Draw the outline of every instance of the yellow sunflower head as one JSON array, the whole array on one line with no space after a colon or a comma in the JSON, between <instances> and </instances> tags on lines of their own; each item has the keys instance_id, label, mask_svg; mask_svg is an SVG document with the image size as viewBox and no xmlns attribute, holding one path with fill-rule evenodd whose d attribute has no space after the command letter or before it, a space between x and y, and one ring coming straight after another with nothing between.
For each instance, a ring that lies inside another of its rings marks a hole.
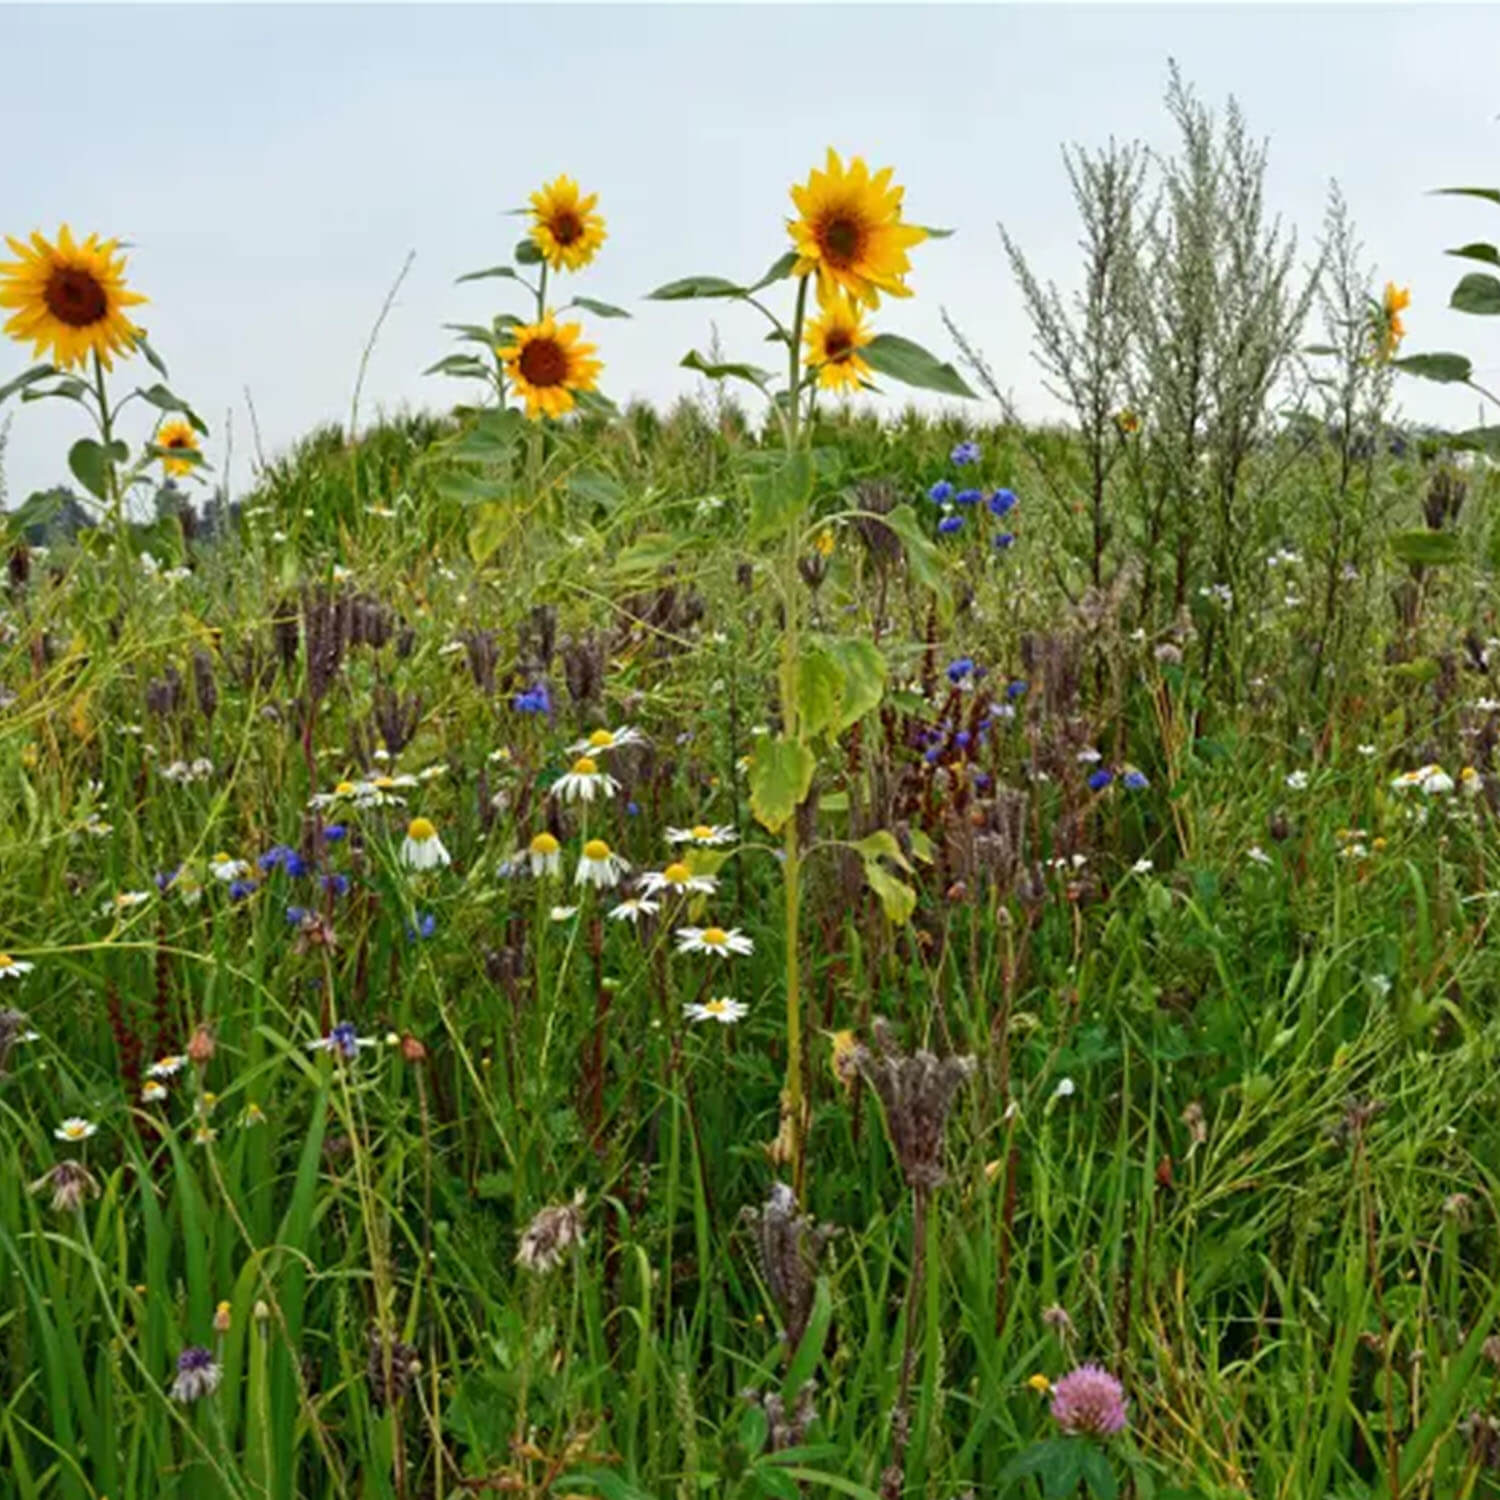
<instances>
[{"instance_id":1,"label":"yellow sunflower head","mask_svg":"<svg viewBox=\"0 0 1500 1500\"><path fill-rule=\"evenodd\" d=\"M130 291L124 281L125 262L117 240L101 241L96 233L78 243L67 225L62 225L55 244L36 231L27 243L7 236L6 241L17 260L0 262L0 307L14 310L3 331L17 341L34 345L35 355L65 369L82 366L90 355L96 355L107 370L114 355L132 353L141 332L126 317L124 309L147 301L142 295Z\"/></svg>"},{"instance_id":2,"label":"yellow sunflower head","mask_svg":"<svg viewBox=\"0 0 1500 1500\"><path fill-rule=\"evenodd\" d=\"M541 321L535 324L514 326L510 331L512 342L498 350L508 377L520 397L524 400L528 417L536 421L543 416L559 418L573 409L577 392L594 390L603 363L594 357L596 346L580 342L581 325L576 322L559 325L550 309Z\"/></svg>"},{"instance_id":3,"label":"yellow sunflower head","mask_svg":"<svg viewBox=\"0 0 1500 1500\"><path fill-rule=\"evenodd\" d=\"M197 433L187 421L176 419L165 423L158 430L154 439L155 446L160 449L193 454L200 453L200 444ZM164 471L167 476L181 476L191 472L196 465L191 458L163 456L162 461Z\"/></svg>"},{"instance_id":4,"label":"yellow sunflower head","mask_svg":"<svg viewBox=\"0 0 1500 1500\"><path fill-rule=\"evenodd\" d=\"M911 295L903 280L910 268L907 250L928 237L926 229L901 222L904 189L891 183L892 169L887 167L872 175L863 159L854 157L846 168L835 150L829 147L825 169L814 169L805 184L792 187L791 196L800 217L787 223L798 257L793 274L817 273L820 299L826 302L835 289L841 289L857 302L877 307L881 291L896 296Z\"/></svg>"},{"instance_id":5,"label":"yellow sunflower head","mask_svg":"<svg viewBox=\"0 0 1500 1500\"><path fill-rule=\"evenodd\" d=\"M808 363L817 368L819 384L825 389L845 392L855 390L873 373L858 351L871 342L872 334L864 325L862 310L843 293L835 291L824 304L820 313L807 324L804 335Z\"/></svg>"},{"instance_id":6,"label":"yellow sunflower head","mask_svg":"<svg viewBox=\"0 0 1500 1500\"><path fill-rule=\"evenodd\" d=\"M578 270L590 263L606 238L604 219L595 211L598 195L581 196L578 183L563 174L530 195L533 241L552 270Z\"/></svg>"},{"instance_id":7,"label":"yellow sunflower head","mask_svg":"<svg viewBox=\"0 0 1500 1500\"><path fill-rule=\"evenodd\" d=\"M1410 288L1398 287L1394 282L1386 282L1377 318L1375 335L1378 358L1389 360L1395 355L1406 332L1401 313L1411 304Z\"/></svg>"}]
</instances>

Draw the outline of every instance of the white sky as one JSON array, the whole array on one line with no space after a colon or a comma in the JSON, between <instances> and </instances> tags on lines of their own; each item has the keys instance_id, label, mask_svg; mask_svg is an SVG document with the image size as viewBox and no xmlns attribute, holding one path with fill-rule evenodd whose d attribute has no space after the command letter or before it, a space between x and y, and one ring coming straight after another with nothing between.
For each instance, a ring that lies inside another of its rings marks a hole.
<instances>
[{"instance_id":1,"label":"white sky","mask_svg":"<svg viewBox=\"0 0 1500 1500\"><path fill-rule=\"evenodd\" d=\"M131 240L130 282L153 300L140 314L180 390L213 426L209 458L222 467L226 412L233 409L235 487L245 482L250 438L243 389L253 392L266 448L275 452L321 420L345 418L362 346L407 251L417 258L370 365L363 411L449 404L465 387L419 373L451 347L440 324L525 308L501 281L454 286L457 274L506 258L521 222L502 216L543 179L567 170L600 195L611 239L570 290L632 307L633 322L592 320L611 396L665 399L695 382L676 362L718 320L731 355L763 360L756 319L710 304L641 303L651 287L686 273L756 275L784 248L788 190L832 145L897 169L912 220L954 227L958 237L917 249L911 301L884 305L880 323L951 357L938 314L947 305L1033 415L1048 411L1029 358L1027 329L994 226L1003 218L1043 274L1071 283L1076 225L1058 146L1116 136L1171 146L1161 98L1170 55L1211 104L1237 94L1254 132L1271 137L1270 200L1312 245L1331 176L1339 178L1379 274L1413 286L1407 350L1463 349L1481 371L1500 365L1500 327L1446 311L1447 294L1466 266L1441 252L1468 239L1500 239L1500 209L1479 201L1427 197L1439 185L1500 185L1499 9L1462 6L543 7L0 7L0 229L18 235L67 222ZM69 407L8 403L14 421L5 474L11 503L66 476L64 455L82 417ZM1400 392L1408 416L1463 424L1474 419L1474 397L1407 380ZM0 344L0 384L29 363L29 349Z\"/></svg>"}]
</instances>

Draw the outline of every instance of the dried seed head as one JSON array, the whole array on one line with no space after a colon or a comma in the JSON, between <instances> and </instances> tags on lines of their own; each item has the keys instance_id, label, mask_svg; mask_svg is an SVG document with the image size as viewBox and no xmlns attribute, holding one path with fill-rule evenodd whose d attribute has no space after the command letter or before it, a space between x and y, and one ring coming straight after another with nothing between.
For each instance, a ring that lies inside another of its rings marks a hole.
<instances>
[{"instance_id":1,"label":"dried seed head","mask_svg":"<svg viewBox=\"0 0 1500 1500\"><path fill-rule=\"evenodd\" d=\"M50 1190L52 1194L51 1207L57 1213L70 1213L80 1208L88 1198L98 1196L100 1189L98 1183L83 1163L72 1159L62 1159L40 1178L31 1184L31 1192Z\"/></svg>"},{"instance_id":2,"label":"dried seed head","mask_svg":"<svg viewBox=\"0 0 1500 1500\"><path fill-rule=\"evenodd\" d=\"M28 1031L28 1016L16 1008L0 1009L0 1077L4 1076L7 1061L10 1050Z\"/></svg>"},{"instance_id":3,"label":"dried seed head","mask_svg":"<svg viewBox=\"0 0 1500 1500\"><path fill-rule=\"evenodd\" d=\"M832 1225L819 1225L811 1216L799 1214L793 1189L778 1181L773 1183L769 1197L760 1209L747 1208L742 1215L754 1228L762 1273L782 1321L783 1336L790 1347L797 1348L806 1329L812 1309L818 1263L828 1242L837 1231Z\"/></svg>"},{"instance_id":4,"label":"dried seed head","mask_svg":"<svg viewBox=\"0 0 1500 1500\"><path fill-rule=\"evenodd\" d=\"M373 1406L379 1411L399 1405L411 1380L422 1370L417 1349L393 1336L388 1339L382 1338L378 1328L372 1325L369 1330L366 1376Z\"/></svg>"},{"instance_id":5,"label":"dried seed head","mask_svg":"<svg viewBox=\"0 0 1500 1500\"><path fill-rule=\"evenodd\" d=\"M540 1275L546 1274L560 1265L568 1251L583 1242L582 1208L584 1195L581 1189L570 1203L546 1207L537 1213L522 1236L516 1258L518 1264Z\"/></svg>"},{"instance_id":6,"label":"dried seed head","mask_svg":"<svg viewBox=\"0 0 1500 1500\"><path fill-rule=\"evenodd\" d=\"M205 720L211 722L218 706L218 691L215 677L213 658L207 651L200 649L194 652L192 660L194 685L200 712Z\"/></svg>"}]
</instances>

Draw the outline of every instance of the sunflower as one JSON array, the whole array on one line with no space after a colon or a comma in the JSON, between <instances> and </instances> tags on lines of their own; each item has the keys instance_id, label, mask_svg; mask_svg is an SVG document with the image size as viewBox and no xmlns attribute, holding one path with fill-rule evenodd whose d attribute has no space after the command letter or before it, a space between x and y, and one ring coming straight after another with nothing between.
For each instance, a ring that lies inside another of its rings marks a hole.
<instances>
[{"instance_id":1,"label":"sunflower","mask_svg":"<svg viewBox=\"0 0 1500 1500\"><path fill-rule=\"evenodd\" d=\"M188 422L181 420L174 420L161 425L155 436L154 443L157 448L165 450L175 450L192 454L199 454L200 444L196 432ZM179 476L191 473L196 464L192 458L162 457L163 471L169 476Z\"/></svg>"},{"instance_id":2,"label":"sunflower","mask_svg":"<svg viewBox=\"0 0 1500 1500\"><path fill-rule=\"evenodd\" d=\"M0 308L15 309L3 331L19 342L31 342L39 359L50 349L50 362L65 369L82 365L90 354L96 355L106 369L111 368L112 356L132 353L141 332L126 317L124 309L147 301L124 283L125 262L117 240L101 241L95 233L79 244L66 224L61 226L54 246L39 232L33 232L29 245L8 236L6 242L18 259L0 263Z\"/></svg>"},{"instance_id":3,"label":"sunflower","mask_svg":"<svg viewBox=\"0 0 1500 1500\"><path fill-rule=\"evenodd\" d=\"M870 343L872 335L864 326L861 309L841 292L836 292L824 303L821 315L809 322L804 333L809 363L817 368L819 384L825 389L840 391L857 390L872 373L870 367L860 355L859 350Z\"/></svg>"},{"instance_id":4,"label":"sunflower","mask_svg":"<svg viewBox=\"0 0 1500 1500\"><path fill-rule=\"evenodd\" d=\"M903 279L909 268L908 249L928 237L926 229L900 221L904 188L891 185L891 167L871 175L863 158L854 158L846 169L834 148L829 148L825 170L813 169L806 184L791 188L791 197L801 217L787 224L798 255L794 275L818 274L820 299L826 303L835 288L840 288L856 301L876 308L881 291L896 296L911 295Z\"/></svg>"},{"instance_id":5,"label":"sunflower","mask_svg":"<svg viewBox=\"0 0 1500 1500\"><path fill-rule=\"evenodd\" d=\"M560 417L574 408L576 392L593 390L603 363L592 357L597 346L579 342L582 326L576 322L559 325L551 309L538 324L514 326L511 331L512 343L498 349L508 376L526 405L527 416L535 420L543 416Z\"/></svg>"},{"instance_id":6,"label":"sunflower","mask_svg":"<svg viewBox=\"0 0 1500 1500\"><path fill-rule=\"evenodd\" d=\"M599 197L595 193L581 198L578 183L563 174L530 196L533 221L532 239L551 269L576 271L590 263L606 238L604 220L594 209Z\"/></svg>"},{"instance_id":7,"label":"sunflower","mask_svg":"<svg viewBox=\"0 0 1500 1500\"><path fill-rule=\"evenodd\" d=\"M1405 334L1405 327L1400 314L1411 304L1410 288L1399 287L1393 282L1386 283L1377 320L1379 356L1387 360L1394 356Z\"/></svg>"}]
</instances>

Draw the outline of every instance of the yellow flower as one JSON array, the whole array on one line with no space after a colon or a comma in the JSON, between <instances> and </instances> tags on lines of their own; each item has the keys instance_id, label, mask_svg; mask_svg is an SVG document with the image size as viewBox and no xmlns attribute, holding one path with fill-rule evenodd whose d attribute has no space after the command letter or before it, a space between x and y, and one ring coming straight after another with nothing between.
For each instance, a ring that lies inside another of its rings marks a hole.
<instances>
[{"instance_id":1,"label":"yellow flower","mask_svg":"<svg viewBox=\"0 0 1500 1500\"><path fill-rule=\"evenodd\" d=\"M1394 355L1405 335L1405 327L1400 314L1411 304L1410 288L1398 287L1392 282L1386 283L1381 305L1380 328L1380 357L1387 360Z\"/></svg>"},{"instance_id":2,"label":"yellow flower","mask_svg":"<svg viewBox=\"0 0 1500 1500\"><path fill-rule=\"evenodd\" d=\"M855 156L846 169L837 152L830 146L824 170L813 169L806 183L792 188L791 197L800 217L787 223L798 257L793 274L800 276L817 273L820 299L825 302L839 288L855 300L876 308L881 291L896 296L911 295L903 280L909 269L908 249L928 237L926 229L900 221L904 189L891 183L892 168L884 168L872 175L863 159Z\"/></svg>"},{"instance_id":3,"label":"yellow flower","mask_svg":"<svg viewBox=\"0 0 1500 1500\"><path fill-rule=\"evenodd\" d=\"M842 293L833 293L823 304L821 314L807 324L804 335L808 362L817 369L819 383L825 390L856 391L873 372L858 351L869 344L873 335L864 325L861 309Z\"/></svg>"},{"instance_id":4,"label":"yellow flower","mask_svg":"<svg viewBox=\"0 0 1500 1500\"><path fill-rule=\"evenodd\" d=\"M1038 1372L1029 1377L1026 1383L1034 1391L1041 1395L1047 1394L1051 1388L1051 1382L1045 1374Z\"/></svg>"},{"instance_id":5,"label":"yellow flower","mask_svg":"<svg viewBox=\"0 0 1500 1500\"><path fill-rule=\"evenodd\" d=\"M96 233L77 243L67 225L61 226L55 245L34 231L28 244L7 236L6 242L18 260L0 263L0 308L15 309L3 331L17 341L34 344L35 354L64 369L83 365L90 355L96 355L106 369L112 368L112 356L131 354L141 333L122 311L147 299L129 290L124 281L125 262L117 240L101 241Z\"/></svg>"},{"instance_id":6,"label":"yellow flower","mask_svg":"<svg viewBox=\"0 0 1500 1500\"><path fill-rule=\"evenodd\" d=\"M835 533L831 527L824 527L815 539L814 546L817 553L825 559L832 555L836 547Z\"/></svg>"},{"instance_id":7,"label":"yellow flower","mask_svg":"<svg viewBox=\"0 0 1500 1500\"><path fill-rule=\"evenodd\" d=\"M183 420L173 420L162 425L155 434L154 445L160 449L179 450L194 454L201 450L197 434L191 425ZM163 471L169 476L179 476L189 474L196 465L190 458L162 457Z\"/></svg>"},{"instance_id":8,"label":"yellow flower","mask_svg":"<svg viewBox=\"0 0 1500 1500\"><path fill-rule=\"evenodd\" d=\"M511 331L512 343L498 349L505 366L506 374L525 403L527 416L534 420L544 415L557 418L574 409L575 392L593 390L603 363L593 357L597 346L579 342L581 326L578 322L559 325L550 309L540 323L515 326Z\"/></svg>"},{"instance_id":9,"label":"yellow flower","mask_svg":"<svg viewBox=\"0 0 1500 1500\"><path fill-rule=\"evenodd\" d=\"M532 239L552 270L578 270L590 263L606 238L604 219L594 211L598 194L581 197L578 183L564 174L530 195L533 222Z\"/></svg>"},{"instance_id":10,"label":"yellow flower","mask_svg":"<svg viewBox=\"0 0 1500 1500\"><path fill-rule=\"evenodd\" d=\"M1137 413L1129 409L1125 409L1118 413L1115 420L1120 432L1126 436L1132 436L1140 430L1140 419Z\"/></svg>"},{"instance_id":11,"label":"yellow flower","mask_svg":"<svg viewBox=\"0 0 1500 1500\"><path fill-rule=\"evenodd\" d=\"M842 1086L847 1094L852 1094L858 1076L854 1058L859 1046L853 1029L841 1029L828 1034L831 1042L830 1067L835 1080Z\"/></svg>"}]
</instances>

